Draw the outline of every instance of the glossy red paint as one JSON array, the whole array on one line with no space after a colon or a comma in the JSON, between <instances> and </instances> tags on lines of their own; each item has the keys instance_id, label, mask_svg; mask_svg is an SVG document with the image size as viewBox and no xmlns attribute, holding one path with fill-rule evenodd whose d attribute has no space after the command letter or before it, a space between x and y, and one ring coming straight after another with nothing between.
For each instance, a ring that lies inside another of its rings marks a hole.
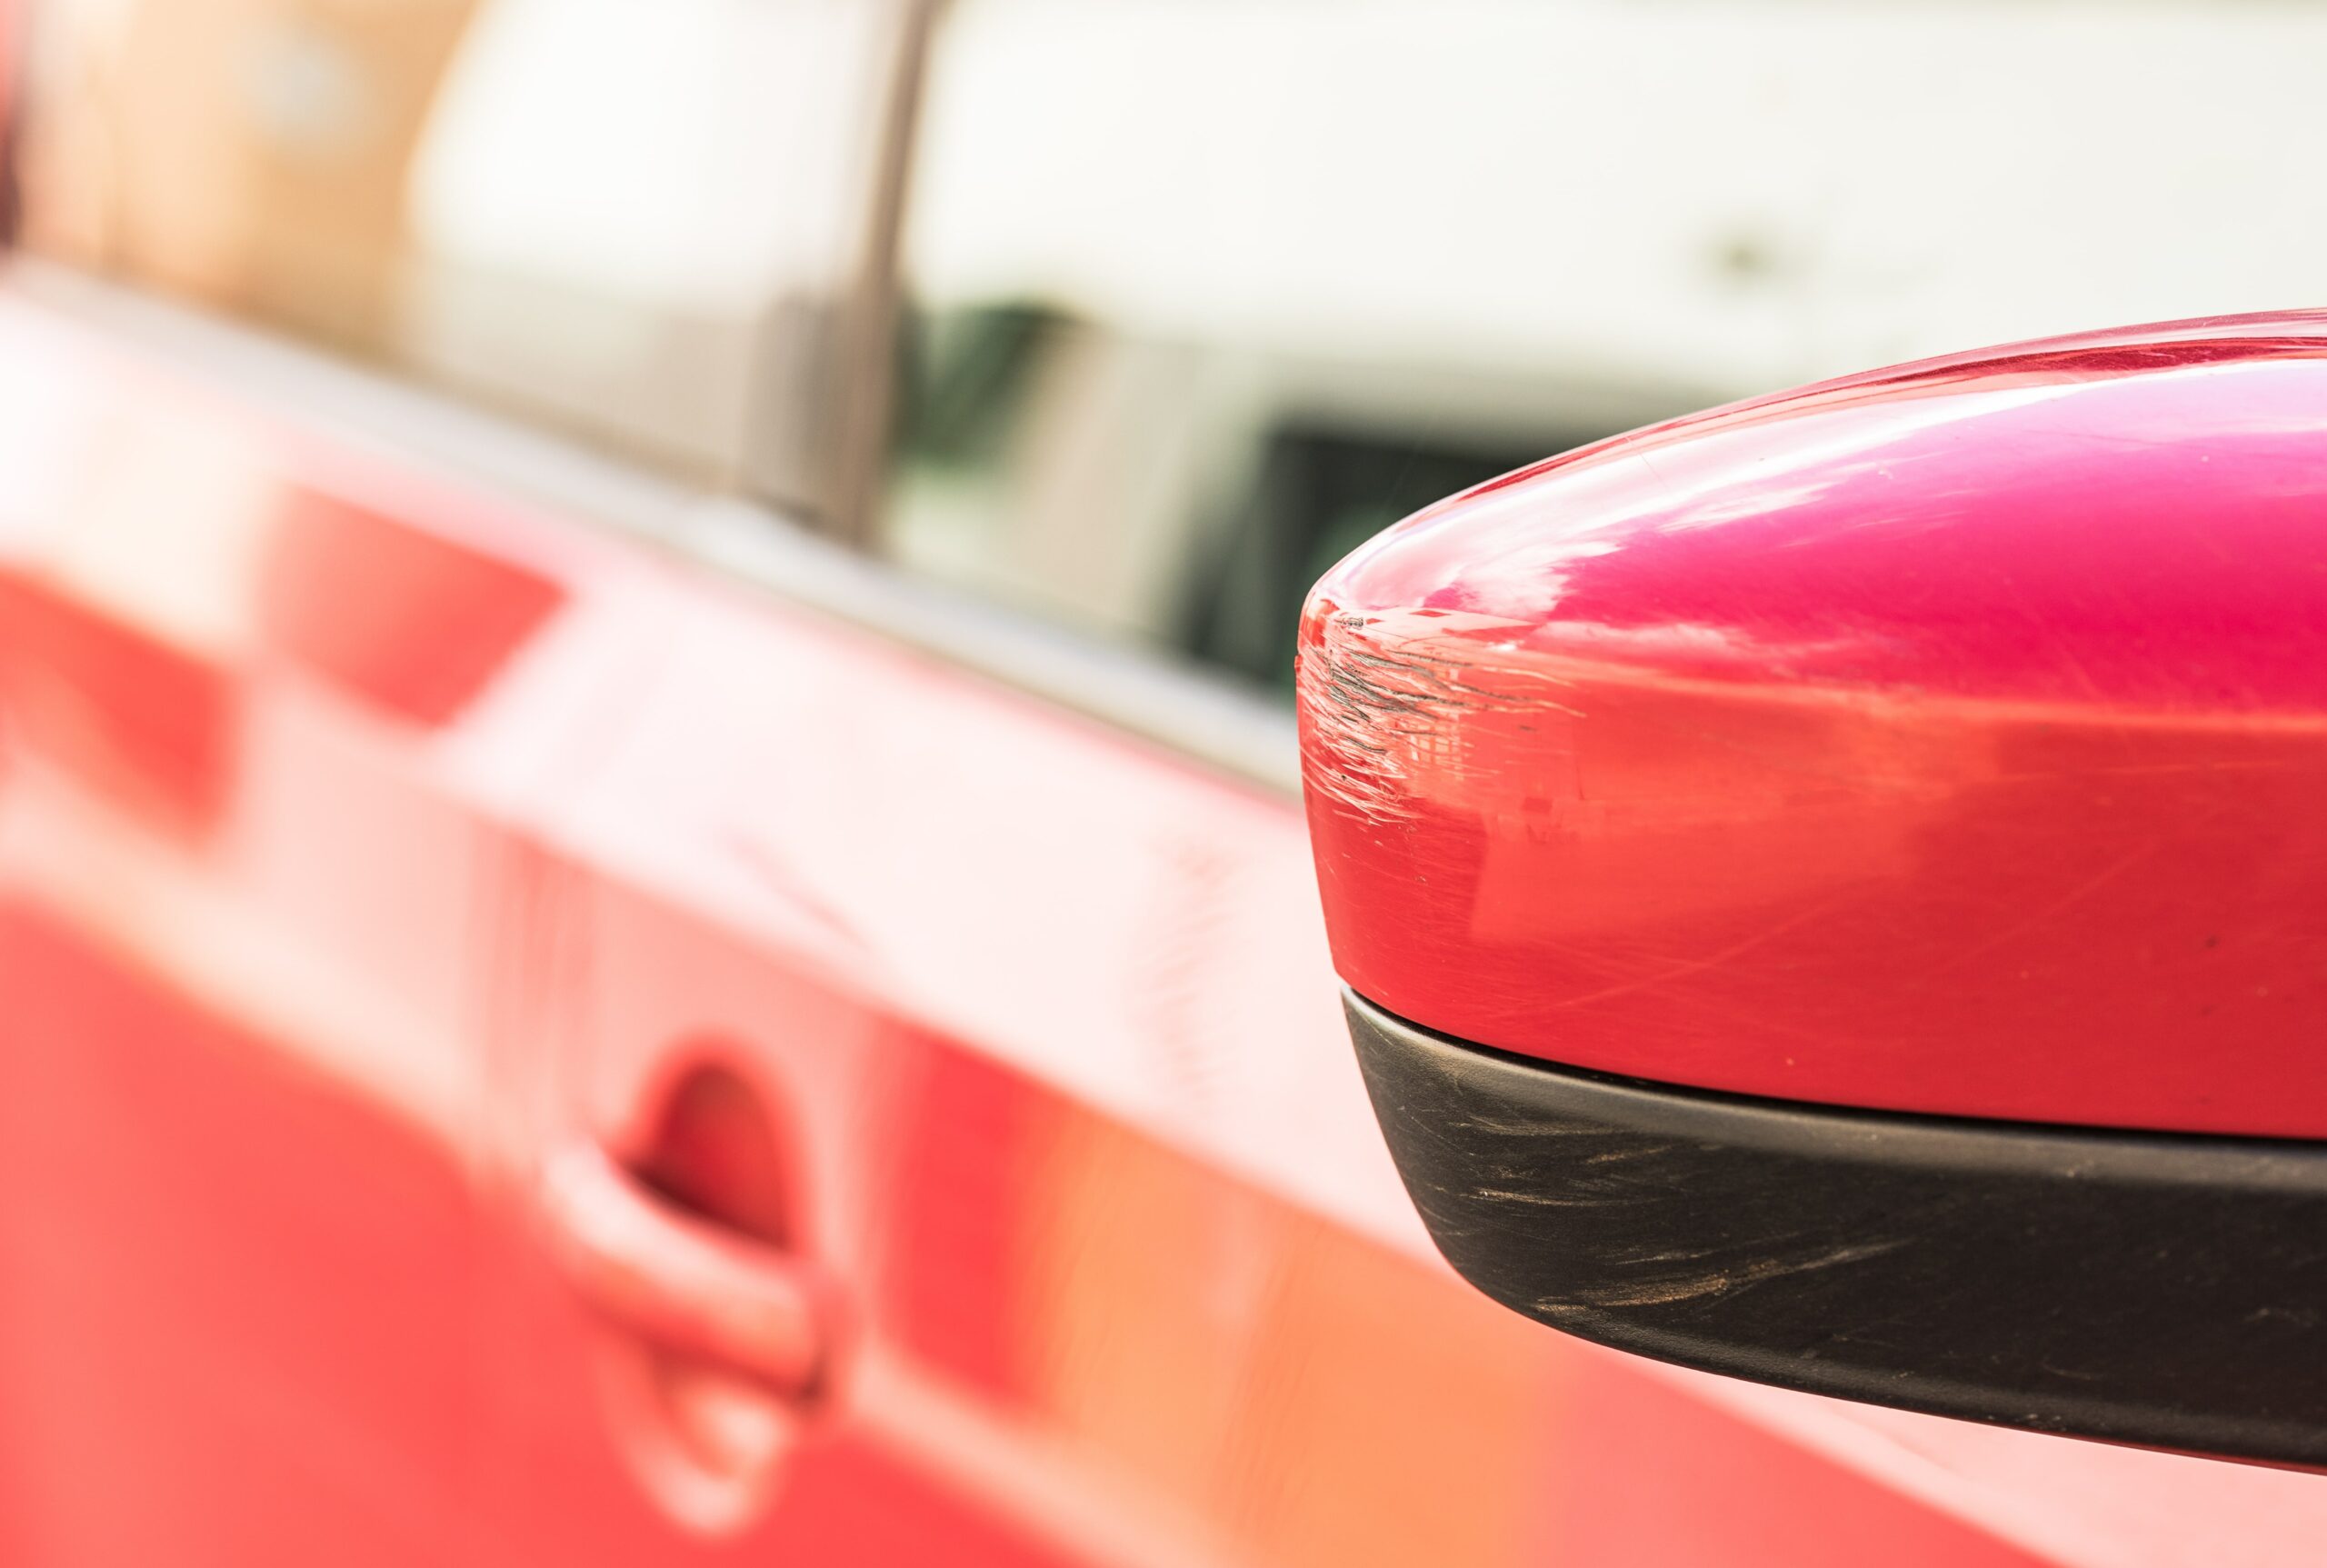
<instances>
[{"instance_id":1,"label":"glossy red paint","mask_svg":"<svg viewBox=\"0 0 2327 1568\"><path fill-rule=\"evenodd\" d=\"M1715 1089L1872 1107L2129 1127L2327 1136L2327 315L2308 314L2177 324L1963 355L1786 394L1615 439L1434 506L1358 551L1319 584L1304 618L1301 674L1308 807L1337 969L1357 991L1405 1017L1459 1037L1580 1066Z\"/></svg>"},{"instance_id":2,"label":"glossy red paint","mask_svg":"<svg viewBox=\"0 0 2327 1568\"><path fill-rule=\"evenodd\" d=\"M342 498L299 487L288 493L259 571L257 620L268 645L387 713L434 727L448 722L532 635L563 597L557 584L536 571L363 509Z\"/></svg>"},{"instance_id":3,"label":"glossy red paint","mask_svg":"<svg viewBox=\"0 0 2327 1568\"><path fill-rule=\"evenodd\" d=\"M584 525L318 434L349 374L310 366L316 394L285 398L241 371L224 329L175 350L0 297L0 409L44 408L48 424L0 419L0 561L120 636L202 671L223 693L214 801L198 835L15 698L85 668L79 622L19 616L0 649L0 1561L97 1568L147 1564L842 1563L1256 1568L1566 1562L2112 1568L2309 1563L2327 1521L2315 1479L1863 1411L1656 1367L1541 1330L1477 1297L1433 1254L1374 1130L1338 1017L1298 812L1089 723ZM815 1408L786 1427L725 1375L718 1340L672 1348L576 1286L541 1178L575 1146L602 1148L699 1218L815 1265L842 1327ZM555 603L464 668L457 703L384 703L381 692L440 691L438 629L474 604L471 566L384 578L345 643L287 634L270 597L290 577L362 595L380 558L478 561ZM315 534L298 573L278 576L287 494L338 496L360 525Z\"/></svg>"},{"instance_id":4,"label":"glossy red paint","mask_svg":"<svg viewBox=\"0 0 2327 1568\"><path fill-rule=\"evenodd\" d=\"M89 787L184 834L198 834L214 817L230 788L236 697L230 675L202 655L117 618L57 584L0 567L0 681L8 711L22 739L73 767Z\"/></svg>"}]
</instances>

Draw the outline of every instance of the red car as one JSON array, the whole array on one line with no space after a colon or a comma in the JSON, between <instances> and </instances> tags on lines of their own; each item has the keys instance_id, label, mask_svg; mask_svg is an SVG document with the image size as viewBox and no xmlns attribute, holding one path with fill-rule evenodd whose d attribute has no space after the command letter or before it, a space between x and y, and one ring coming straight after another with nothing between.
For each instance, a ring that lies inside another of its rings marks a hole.
<instances>
[{"instance_id":1,"label":"red car","mask_svg":"<svg viewBox=\"0 0 2327 1568\"><path fill-rule=\"evenodd\" d=\"M2308 20L2143 13L2087 73L2095 34L1999 13L1666 7L843 0L57 0L12 25L11 256L0 291L0 1561L65 1565L753 1562L1040 1564L2306 1564L2327 1539L2318 1254L2327 628L2327 328L2297 315L2106 334L1910 367L1588 444L1753 392L1946 343L2298 295L2308 175L2189 221L2234 155L2308 145ZM2013 114L2119 126L2127 157L2070 178L2078 152ZM1817 195L1883 161L1913 175L1837 206Z\"/></svg>"}]
</instances>

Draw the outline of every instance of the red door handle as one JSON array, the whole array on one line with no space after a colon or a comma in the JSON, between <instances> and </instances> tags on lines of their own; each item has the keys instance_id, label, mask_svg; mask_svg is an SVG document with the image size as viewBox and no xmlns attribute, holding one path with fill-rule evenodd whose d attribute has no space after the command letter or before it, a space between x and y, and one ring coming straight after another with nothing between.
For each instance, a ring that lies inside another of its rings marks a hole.
<instances>
[{"instance_id":1,"label":"red door handle","mask_svg":"<svg viewBox=\"0 0 2327 1568\"><path fill-rule=\"evenodd\" d=\"M790 1400L813 1399L825 1381L830 1356L830 1291L820 1271L804 1259L690 1213L651 1189L593 1144L579 1144L556 1154L542 1166L541 1203L554 1256L576 1293L613 1324L654 1346L749 1377Z\"/></svg>"}]
</instances>

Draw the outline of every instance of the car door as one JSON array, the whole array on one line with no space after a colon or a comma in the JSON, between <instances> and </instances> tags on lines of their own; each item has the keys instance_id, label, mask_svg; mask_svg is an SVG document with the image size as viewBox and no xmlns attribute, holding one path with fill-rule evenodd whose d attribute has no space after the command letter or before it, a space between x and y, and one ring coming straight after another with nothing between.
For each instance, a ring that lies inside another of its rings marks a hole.
<instances>
[{"instance_id":1,"label":"car door","mask_svg":"<svg viewBox=\"0 0 2327 1568\"><path fill-rule=\"evenodd\" d=\"M858 629L831 626L724 583L678 582L660 614L677 624L634 726L568 794L548 839L562 892L536 906L580 913L507 1004L580 1070L549 1115L553 1139L575 1139L650 1173L720 1118L746 1127L689 1198L741 1230L743 1193L776 1193L786 1212L754 1233L831 1280L829 1381L776 1443L720 1442L706 1401L747 1432L764 1392L719 1384L723 1366L591 1307L548 1254L513 1294L524 1473L494 1491L530 1512L516 1533L580 1562L705 1561L736 1550L806 1561L1125 1563L1607 1561L1632 1553L1710 1562L2038 1562L1998 1534L1623 1360L1511 1327L1428 1259L1382 1160L1324 984L1301 823L1285 800Z\"/></svg>"},{"instance_id":2,"label":"car door","mask_svg":"<svg viewBox=\"0 0 2327 1568\"><path fill-rule=\"evenodd\" d=\"M754 417L779 419L807 360L760 354L781 315L786 345L827 341L857 211L854 127L879 119L877 7L177 3L42 8L15 146L25 242L0 305L0 1555L22 1563L458 1563L531 1559L493 1502L499 1292L531 1202L502 1135L535 1062L489 1010L513 894L533 887L532 814L621 704L627 677L603 663L594 606L638 567L562 507L577 449L461 405L502 408L636 454L614 508L629 517L718 484ZM593 219L654 228L568 265ZM646 125L606 128L604 105L626 92Z\"/></svg>"},{"instance_id":3,"label":"car door","mask_svg":"<svg viewBox=\"0 0 2327 1568\"><path fill-rule=\"evenodd\" d=\"M0 905L0 1357L10 1394L0 1420L0 1538L15 1562L470 1562L471 1371L477 1358L477 1158L484 1061L473 1004L474 914L506 833L457 760L480 697L506 659L555 616L563 588L519 551L479 550L381 513L379 476L319 461L202 380L124 366L105 338L11 295L0 311L10 422L0 607L0 704L6 714Z\"/></svg>"}]
</instances>

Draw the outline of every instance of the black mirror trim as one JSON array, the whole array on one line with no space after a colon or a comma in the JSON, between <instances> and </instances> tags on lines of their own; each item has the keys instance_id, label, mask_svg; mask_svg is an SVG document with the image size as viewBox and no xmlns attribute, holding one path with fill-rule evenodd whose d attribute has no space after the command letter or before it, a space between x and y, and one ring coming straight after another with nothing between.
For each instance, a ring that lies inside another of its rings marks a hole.
<instances>
[{"instance_id":1,"label":"black mirror trim","mask_svg":"<svg viewBox=\"0 0 2327 1568\"><path fill-rule=\"evenodd\" d=\"M2327 1467L2327 1144L1945 1119L1732 1096L1602 1076L1451 1041L1393 1017L1346 990L1343 1000L1371 1097L1400 1171L1438 1247L1463 1277L1500 1302L1552 1326L1631 1352L1783 1386L2012 1426L2279 1463Z\"/></svg>"}]
</instances>

